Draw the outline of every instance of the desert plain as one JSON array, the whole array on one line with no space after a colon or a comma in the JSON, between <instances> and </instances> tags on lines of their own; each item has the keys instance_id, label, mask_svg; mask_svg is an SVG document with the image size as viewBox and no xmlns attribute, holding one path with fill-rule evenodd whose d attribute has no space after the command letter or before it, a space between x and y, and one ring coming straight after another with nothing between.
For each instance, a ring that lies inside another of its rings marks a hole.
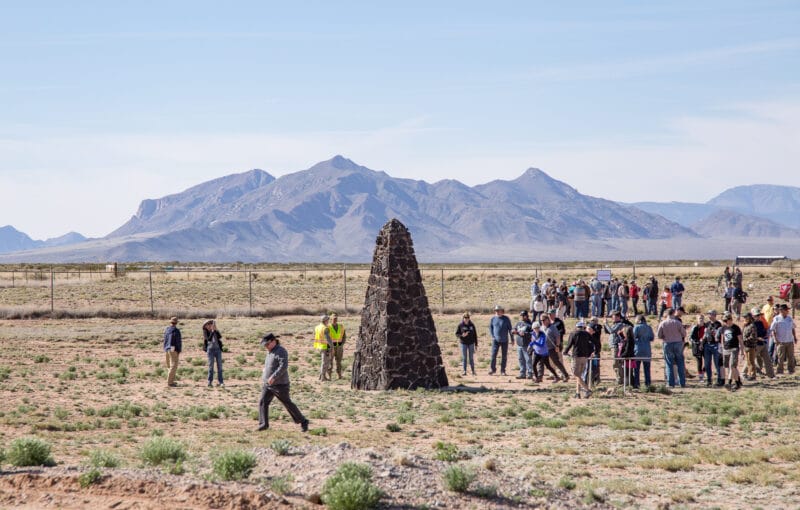
<instances>
[{"instance_id":1,"label":"desert plain","mask_svg":"<svg viewBox=\"0 0 800 510\"><path fill-rule=\"evenodd\" d=\"M654 387L625 393L613 381L608 359L601 366L602 379L591 399L574 399L574 384L517 380L517 353L509 349L508 376L488 376L490 341L487 330L492 305L502 302L512 320L527 304L532 278L591 278L592 267L532 267L520 266L422 270L452 391L358 391L350 389L349 376L367 273L363 268L344 276L349 292L346 311L342 298L342 275L334 268L258 274L253 295L237 275L179 273L157 276L153 318L148 284L141 273L94 279L70 279L57 285L52 314L48 279L30 280L27 286L0 276L0 401L0 446L8 454L15 439L37 438L49 444L54 465L48 467L0 465L0 508L319 508L324 483L345 461L369 465L382 508L793 508L800 506L800 421L800 378L795 374L749 382L733 393L690 379L686 389L665 389L662 360L653 360ZM258 339L268 331L278 334L289 352L293 399L312 423L304 434L277 402L271 408L270 430L257 432L257 405L264 354ZM716 284L725 264L636 267L638 279L655 273L662 285L680 273L686 285L687 324L700 311L722 307ZM347 330L344 378L319 382L319 357L312 348L312 332L321 311L336 311ZM743 267L749 306L762 305L793 272L793 267ZM215 318L223 335L225 387L209 387L200 326L206 317ZM462 376L458 344L453 334L462 310L470 310L479 330L476 375ZM176 389L167 387L161 339L169 315L179 315L184 341ZM244 451L257 459L251 473L239 481L225 481L214 467L215 458L228 451ZM181 445L182 461L152 465L142 450L154 438L167 438ZM464 491L450 490L445 473L455 466L475 478ZM92 467L93 459L106 456L115 467ZM632 279L632 267L617 267L613 275ZM687 368L697 373L687 348ZM656 341L653 357L660 358L660 344ZM98 472L88 483L86 472ZM566 319L568 332L576 320Z\"/></svg>"}]
</instances>

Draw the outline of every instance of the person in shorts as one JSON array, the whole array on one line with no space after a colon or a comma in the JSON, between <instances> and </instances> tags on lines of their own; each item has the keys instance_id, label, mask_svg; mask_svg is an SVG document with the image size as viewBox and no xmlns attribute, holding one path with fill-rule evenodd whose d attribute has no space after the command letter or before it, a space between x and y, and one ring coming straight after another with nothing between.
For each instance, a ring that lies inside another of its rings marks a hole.
<instances>
[{"instance_id":1,"label":"person in shorts","mask_svg":"<svg viewBox=\"0 0 800 510\"><path fill-rule=\"evenodd\" d=\"M582 377L587 367L588 361L594 354L595 348L592 335L585 330L585 322L580 319L576 325L576 329L571 333L566 347L564 352L568 357L573 351L572 364L572 372L576 380L576 389L575 398L581 398L581 389L587 398L593 393Z\"/></svg>"},{"instance_id":2,"label":"person in shorts","mask_svg":"<svg viewBox=\"0 0 800 510\"><path fill-rule=\"evenodd\" d=\"M742 344L742 331L740 327L733 322L733 318L731 312L726 312L723 316L723 325L717 332L717 342L722 345L723 353L723 363L727 380L726 386L728 390L734 391L742 386L741 378L738 369L738 361Z\"/></svg>"}]
</instances>

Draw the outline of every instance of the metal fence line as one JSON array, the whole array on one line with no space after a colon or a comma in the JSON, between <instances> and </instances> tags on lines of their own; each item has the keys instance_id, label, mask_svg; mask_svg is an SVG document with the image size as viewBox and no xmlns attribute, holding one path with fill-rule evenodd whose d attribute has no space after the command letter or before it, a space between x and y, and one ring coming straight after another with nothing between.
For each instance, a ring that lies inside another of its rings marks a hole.
<instances>
[{"instance_id":1,"label":"metal fence line","mask_svg":"<svg viewBox=\"0 0 800 510\"><path fill-rule=\"evenodd\" d=\"M0 291L8 295L28 289L49 287L49 310L55 313L59 298L58 288L76 288L82 285L91 285L103 280L111 280L147 278L147 296L141 302L150 301L141 308L155 314L158 295L155 278L171 281L185 274L187 281L192 280L192 275L247 275L247 300L242 304L249 314L257 313L255 281L259 275L291 274L302 275L303 284L308 284L309 278L340 280L331 287L340 289L332 294L341 296L339 301L316 303L311 307L342 306L347 313L352 302L353 285L348 283L348 278L367 280L371 268L366 264L342 264L342 267L315 267L311 265L287 268L275 267L216 268L183 266L154 268L150 266L131 268L119 268L118 272L88 269L57 269L53 268L25 269L10 268L0 271ZM460 266L421 265L420 272L427 284L430 306L437 300L441 313L446 313L448 304L453 305L466 299L489 306L492 299L507 299L508 293L491 295L494 290L482 285L483 281L491 283L493 278L503 283L508 281L506 275L509 271L521 276L510 281L520 289L514 291L514 300L518 302L527 301L527 293L520 294L530 286L520 279L542 277L550 273L555 279L573 279L576 272L610 268L620 275L658 273L657 269L664 271L667 267L673 272L698 271L699 267L692 265L657 266L635 263L631 265L601 264L593 266L557 266L532 265L525 267L496 267L490 264L483 266L470 265ZM5 299L0 293L0 309L12 302L19 307L46 306L41 298L25 297L28 301ZM95 302L114 310L110 304L121 297L112 295L99 298ZM466 287L460 301L455 301L453 295L459 283ZM762 271L786 273L787 267L764 267ZM477 274L476 279L465 283L467 278L458 278L466 273ZM175 303L161 301L159 308L175 307ZM433 281L440 289L439 296L434 297L436 292L430 285ZM356 297L364 291L357 285ZM559 271L569 271L568 275L559 275ZM234 301L226 306L238 306ZM299 306L309 306L300 302ZM456 280L449 284L452 277ZM202 303L194 308L206 305Z\"/></svg>"}]
</instances>

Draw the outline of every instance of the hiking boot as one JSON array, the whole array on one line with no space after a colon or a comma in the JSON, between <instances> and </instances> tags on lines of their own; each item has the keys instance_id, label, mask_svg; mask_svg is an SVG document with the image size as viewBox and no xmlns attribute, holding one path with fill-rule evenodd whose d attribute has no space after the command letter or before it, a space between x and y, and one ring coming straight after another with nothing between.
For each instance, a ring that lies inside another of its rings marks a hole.
<instances>
[{"instance_id":1,"label":"hiking boot","mask_svg":"<svg viewBox=\"0 0 800 510\"><path fill-rule=\"evenodd\" d=\"M574 396L574 398L581 399L581 395L580 392L576 392Z\"/></svg>"},{"instance_id":2,"label":"hiking boot","mask_svg":"<svg viewBox=\"0 0 800 510\"><path fill-rule=\"evenodd\" d=\"M306 419L301 422L301 428L302 432L307 432L308 430L309 424L309 420Z\"/></svg>"},{"instance_id":3,"label":"hiking boot","mask_svg":"<svg viewBox=\"0 0 800 510\"><path fill-rule=\"evenodd\" d=\"M503 376L507 376L507 373L505 371L501 371L500 375Z\"/></svg>"},{"instance_id":4,"label":"hiking boot","mask_svg":"<svg viewBox=\"0 0 800 510\"><path fill-rule=\"evenodd\" d=\"M517 379L526 379L526 376L522 375L521 375L514 377Z\"/></svg>"},{"instance_id":5,"label":"hiking boot","mask_svg":"<svg viewBox=\"0 0 800 510\"><path fill-rule=\"evenodd\" d=\"M492 370L491 369L488 373L488 375L492 376L496 374L496 371Z\"/></svg>"}]
</instances>

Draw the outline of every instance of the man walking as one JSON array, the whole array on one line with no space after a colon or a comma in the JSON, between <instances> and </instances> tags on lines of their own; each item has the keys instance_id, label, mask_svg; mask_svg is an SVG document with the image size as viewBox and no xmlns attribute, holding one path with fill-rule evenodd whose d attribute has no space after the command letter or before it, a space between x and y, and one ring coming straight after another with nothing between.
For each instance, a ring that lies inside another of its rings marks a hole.
<instances>
[{"instance_id":1,"label":"man walking","mask_svg":"<svg viewBox=\"0 0 800 510\"><path fill-rule=\"evenodd\" d=\"M675 377L675 367L677 367L679 383L682 388L686 386L685 362L683 353L684 341L686 333L681 321L675 318L675 313L673 308L666 308L666 318L658 325L656 333L657 338L661 339L663 343L663 352L665 363L666 376L669 387L674 388L676 384Z\"/></svg>"},{"instance_id":2,"label":"man walking","mask_svg":"<svg viewBox=\"0 0 800 510\"><path fill-rule=\"evenodd\" d=\"M163 348L166 358L166 366L169 371L167 385L172 388L178 385L175 381L180 353L182 349L182 342L181 333L177 326L178 321L177 317L170 318L170 325L165 330L163 337Z\"/></svg>"},{"instance_id":3,"label":"man walking","mask_svg":"<svg viewBox=\"0 0 800 510\"><path fill-rule=\"evenodd\" d=\"M490 319L489 330L492 341L492 345L490 367L489 375L494 375L496 372L496 361L498 350L501 352L501 375L506 375L506 365L507 361L508 345L512 329L512 325L510 320L504 313L503 306L497 305L494 308L495 315Z\"/></svg>"},{"instance_id":4,"label":"man walking","mask_svg":"<svg viewBox=\"0 0 800 510\"><path fill-rule=\"evenodd\" d=\"M279 344L279 336L269 333L262 338L260 344L268 350L262 375L262 390L259 405L259 422L258 431L269 429L269 406L273 398L277 398L284 406L295 423L299 423L303 432L307 432L309 422L293 402L290 397L290 385L288 371L288 354L285 348Z\"/></svg>"},{"instance_id":5,"label":"man walking","mask_svg":"<svg viewBox=\"0 0 800 510\"><path fill-rule=\"evenodd\" d=\"M548 355L552 365L555 369L561 372L564 382L568 381L569 377L560 356L562 344L562 335L556 325L552 322L549 314L543 315L541 324L546 336Z\"/></svg>"},{"instance_id":6,"label":"man walking","mask_svg":"<svg viewBox=\"0 0 800 510\"><path fill-rule=\"evenodd\" d=\"M789 315L789 307L785 304L781 304L779 309L780 313L774 318L770 328L770 334L775 339L778 362L776 373L783 374L785 363L789 374L793 374L795 370L796 364L794 353L794 347L797 341L793 318Z\"/></svg>"},{"instance_id":7,"label":"man walking","mask_svg":"<svg viewBox=\"0 0 800 510\"><path fill-rule=\"evenodd\" d=\"M315 328L313 347L321 352L321 364L319 380L324 381L330 380L332 371L331 364L331 350L332 344L330 336L329 317L326 313L320 317L320 323Z\"/></svg>"},{"instance_id":8,"label":"man walking","mask_svg":"<svg viewBox=\"0 0 800 510\"><path fill-rule=\"evenodd\" d=\"M338 322L338 317L336 313L330 314L329 336L332 344L333 358L335 363L338 379L342 379L342 362L344 346L346 339L346 334L344 326Z\"/></svg>"}]
</instances>

